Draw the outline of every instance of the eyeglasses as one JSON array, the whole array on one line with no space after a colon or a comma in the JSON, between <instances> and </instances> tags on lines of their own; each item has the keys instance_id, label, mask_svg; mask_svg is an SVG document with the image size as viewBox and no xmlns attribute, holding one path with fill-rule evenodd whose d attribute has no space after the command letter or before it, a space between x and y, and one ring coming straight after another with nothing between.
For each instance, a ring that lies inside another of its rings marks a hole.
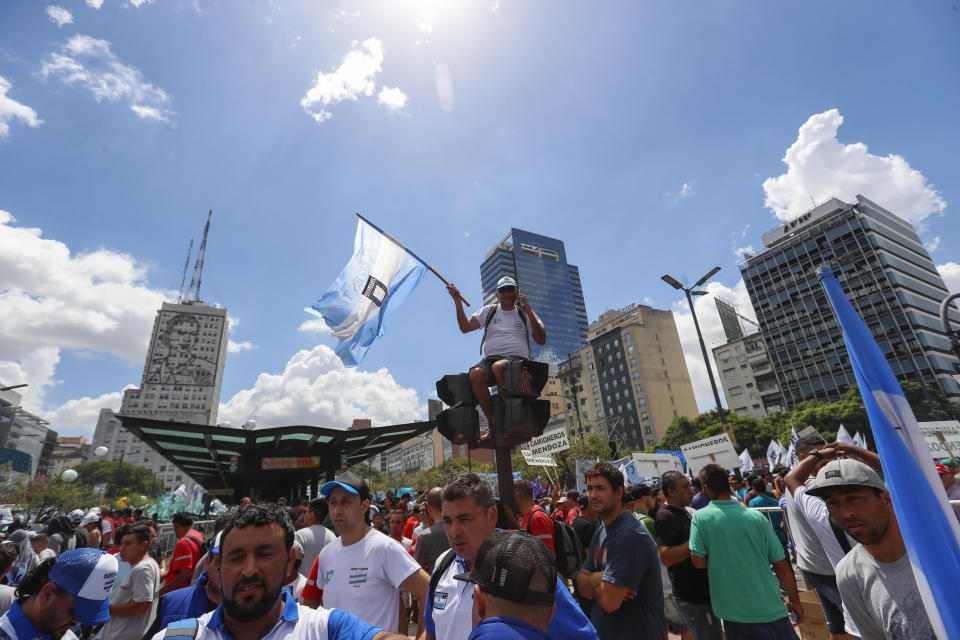
<instances>
[{"instance_id":1,"label":"eyeglasses","mask_svg":"<svg viewBox=\"0 0 960 640\"><path fill-rule=\"evenodd\" d=\"M516 291L516 287L508 285L507 286L499 287L498 292L507 293L512 293Z\"/></svg>"}]
</instances>

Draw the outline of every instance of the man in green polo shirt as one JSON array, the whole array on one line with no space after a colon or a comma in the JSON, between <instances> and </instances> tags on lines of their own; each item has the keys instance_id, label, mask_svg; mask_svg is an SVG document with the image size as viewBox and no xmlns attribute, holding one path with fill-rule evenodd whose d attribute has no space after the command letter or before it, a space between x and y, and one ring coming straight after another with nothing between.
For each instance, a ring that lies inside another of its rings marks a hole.
<instances>
[{"instance_id":1,"label":"man in green polo shirt","mask_svg":"<svg viewBox=\"0 0 960 640\"><path fill-rule=\"evenodd\" d=\"M790 608L797 615L797 623L802 622L803 616L794 575L785 557L783 549L767 519L759 513L746 508L731 497L726 469L711 463L703 468L699 475L704 491L711 502L692 517L689 544L692 563L696 568L707 569L712 607L715 615L723 621L727 640L762 637L780 640L796 640L796 633L793 629L776 580L770 570L771 565L788 595Z\"/></svg>"}]
</instances>

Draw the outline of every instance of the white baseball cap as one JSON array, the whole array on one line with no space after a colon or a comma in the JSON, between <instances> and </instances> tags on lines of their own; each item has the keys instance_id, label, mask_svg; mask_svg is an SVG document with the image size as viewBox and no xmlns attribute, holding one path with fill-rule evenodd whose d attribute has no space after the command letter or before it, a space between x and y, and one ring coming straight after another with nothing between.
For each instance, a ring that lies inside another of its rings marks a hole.
<instances>
[{"instance_id":1,"label":"white baseball cap","mask_svg":"<svg viewBox=\"0 0 960 640\"><path fill-rule=\"evenodd\" d=\"M58 557L48 573L49 580L74 595L74 608L78 621L91 626L107 623L110 619L109 610L109 596L118 572L118 560L114 556L95 549L85 548L66 551Z\"/></svg>"},{"instance_id":2,"label":"white baseball cap","mask_svg":"<svg viewBox=\"0 0 960 640\"><path fill-rule=\"evenodd\" d=\"M498 290L505 286L511 286L516 287L517 285L516 281L512 277L508 276L503 276L498 280L497 287Z\"/></svg>"}]
</instances>

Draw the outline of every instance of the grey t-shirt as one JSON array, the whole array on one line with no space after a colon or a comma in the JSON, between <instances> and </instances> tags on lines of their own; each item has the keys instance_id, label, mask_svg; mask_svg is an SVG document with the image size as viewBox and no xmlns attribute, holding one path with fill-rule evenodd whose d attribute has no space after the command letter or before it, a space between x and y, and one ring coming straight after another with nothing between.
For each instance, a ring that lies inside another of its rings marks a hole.
<instances>
[{"instance_id":1,"label":"grey t-shirt","mask_svg":"<svg viewBox=\"0 0 960 640\"><path fill-rule=\"evenodd\" d=\"M299 573L304 576L309 576L311 569L316 558L325 545L335 540L336 536L331 530L320 524L316 524L300 529L295 532L295 540L300 542L304 552L304 556L299 569Z\"/></svg>"},{"instance_id":2,"label":"grey t-shirt","mask_svg":"<svg viewBox=\"0 0 960 640\"><path fill-rule=\"evenodd\" d=\"M148 554L134 566L120 585L111 604L124 604L132 602L151 602L150 606L143 614L132 616L112 616L110 621L105 625L100 636L101 640L119 640L138 639L142 637L155 617L158 601L158 593L160 586L160 574L158 564Z\"/></svg>"},{"instance_id":3,"label":"grey t-shirt","mask_svg":"<svg viewBox=\"0 0 960 640\"><path fill-rule=\"evenodd\" d=\"M0 585L0 615L5 614L11 607L15 599L15 594L16 588L8 585Z\"/></svg>"},{"instance_id":4,"label":"grey t-shirt","mask_svg":"<svg viewBox=\"0 0 960 640\"><path fill-rule=\"evenodd\" d=\"M438 557L450 547L443 522L439 521L426 531L421 532L417 538L414 554L415 559L427 572L431 571Z\"/></svg>"},{"instance_id":5,"label":"grey t-shirt","mask_svg":"<svg viewBox=\"0 0 960 640\"><path fill-rule=\"evenodd\" d=\"M857 626L862 640L933 640L935 637L919 593L909 558L907 554L892 563L879 562L859 543L837 564L837 583L843 602Z\"/></svg>"},{"instance_id":6,"label":"grey t-shirt","mask_svg":"<svg viewBox=\"0 0 960 640\"><path fill-rule=\"evenodd\" d=\"M834 575L834 569L823 548L822 544L796 503L789 489L785 494L787 509L787 523L795 546L797 558L797 564L800 569L822 575ZM812 488L814 480L810 478L806 483L807 489Z\"/></svg>"}]
</instances>

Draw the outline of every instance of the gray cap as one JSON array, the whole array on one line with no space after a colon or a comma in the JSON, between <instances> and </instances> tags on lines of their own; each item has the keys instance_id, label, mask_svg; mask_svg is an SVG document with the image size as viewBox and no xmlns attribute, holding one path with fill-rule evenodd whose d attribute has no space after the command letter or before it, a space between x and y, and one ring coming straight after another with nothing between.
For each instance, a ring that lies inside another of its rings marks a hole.
<instances>
[{"instance_id":1,"label":"gray cap","mask_svg":"<svg viewBox=\"0 0 960 640\"><path fill-rule=\"evenodd\" d=\"M862 486L876 489L882 491L887 491L886 487L876 471L860 461L849 459L837 459L829 462L818 471L814 488L807 490L808 494L821 497L831 488L846 486Z\"/></svg>"}]
</instances>

